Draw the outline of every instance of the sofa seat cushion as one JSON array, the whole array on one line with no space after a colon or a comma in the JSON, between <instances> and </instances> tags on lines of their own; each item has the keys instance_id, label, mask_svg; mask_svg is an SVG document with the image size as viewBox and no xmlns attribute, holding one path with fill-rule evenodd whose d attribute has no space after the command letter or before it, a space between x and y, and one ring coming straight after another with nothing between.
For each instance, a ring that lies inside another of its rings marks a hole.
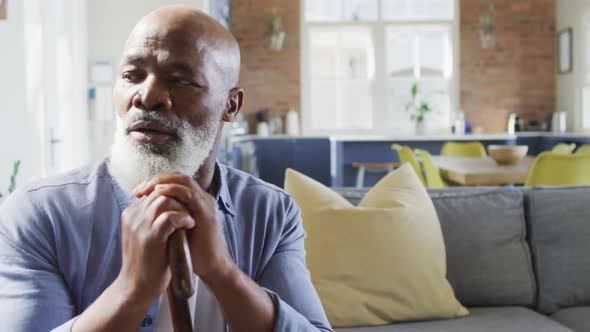
<instances>
[{"instance_id":1,"label":"sofa seat cushion","mask_svg":"<svg viewBox=\"0 0 590 332\"><path fill-rule=\"evenodd\" d=\"M573 332L572 330L547 317L527 308L519 307L488 307L484 308L469 308L470 315L462 318L396 324L380 326L336 329L335 332L506 332L510 331L527 332Z\"/></svg>"},{"instance_id":2,"label":"sofa seat cushion","mask_svg":"<svg viewBox=\"0 0 590 332\"><path fill-rule=\"evenodd\" d=\"M585 306L583 307L574 307L560 310L552 315L551 317L562 324L577 332L590 332L590 306Z\"/></svg>"}]
</instances>

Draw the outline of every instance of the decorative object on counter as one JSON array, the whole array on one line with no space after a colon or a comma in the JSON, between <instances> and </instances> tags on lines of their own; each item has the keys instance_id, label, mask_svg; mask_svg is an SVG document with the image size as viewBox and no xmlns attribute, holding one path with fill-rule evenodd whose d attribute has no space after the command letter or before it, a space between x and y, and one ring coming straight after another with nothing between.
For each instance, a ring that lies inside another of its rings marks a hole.
<instances>
[{"instance_id":1,"label":"decorative object on counter","mask_svg":"<svg viewBox=\"0 0 590 332\"><path fill-rule=\"evenodd\" d=\"M286 134L290 136L299 136L300 134L299 117L299 113L292 108L287 112L286 119Z\"/></svg>"},{"instance_id":2,"label":"decorative object on counter","mask_svg":"<svg viewBox=\"0 0 590 332\"><path fill-rule=\"evenodd\" d=\"M495 20L493 16L495 9L493 4L489 1L487 9L483 11L479 18L479 24L478 33L482 49L494 49L496 46L496 38L497 40L496 31Z\"/></svg>"},{"instance_id":3,"label":"decorative object on counter","mask_svg":"<svg viewBox=\"0 0 590 332\"><path fill-rule=\"evenodd\" d=\"M452 128L452 133L456 135L464 135L465 133L465 116L464 112L460 111L455 114L455 119Z\"/></svg>"},{"instance_id":4,"label":"decorative object on counter","mask_svg":"<svg viewBox=\"0 0 590 332\"><path fill-rule=\"evenodd\" d=\"M270 20L270 30L269 28L270 46L269 44L271 50L278 51L282 50L283 45L286 37L286 33L283 22L281 16L277 14L276 0L274 0L273 3L272 12Z\"/></svg>"},{"instance_id":5,"label":"decorative object on counter","mask_svg":"<svg viewBox=\"0 0 590 332\"><path fill-rule=\"evenodd\" d=\"M9 0L0 0L0 20L3 20L7 19L7 1Z\"/></svg>"},{"instance_id":6,"label":"decorative object on counter","mask_svg":"<svg viewBox=\"0 0 590 332\"><path fill-rule=\"evenodd\" d=\"M514 134L518 132L524 131L525 128L523 119L517 114L515 113L510 113L508 121L507 130L509 134Z\"/></svg>"},{"instance_id":7,"label":"decorative object on counter","mask_svg":"<svg viewBox=\"0 0 590 332\"><path fill-rule=\"evenodd\" d=\"M411 88L411 101L406 104L405 108L409 115L411 120L415 122L415 135L423 135L426 130L425 120L426 118L426 113L433 111L427 103L422 101L421 95L419 94L417 82L414 82Z\"/></svg>"},{"instance_id":8,"label":"decorative object on counter","mask_svg":"<svg viewBox=\"0 0 590 332\"><path fill-rule=\"evenodd\" d=\"M535 119L529 119L526 124L526 130L529 131L533 131L538 132L543 131L547 131L548 127L547 125L547 121L543 120Z\"/></svg>"},{"instance_id":9,"label":"decorative object on counter","mask_svg":"<svg viewBox=\"0 0 590 332\"><path fill-rule=\"evenodd\" d=\"M466 121L465 124L465 134L471 134L472 132L472 126L470 122Z\"/></svg>"},{"instance_id":10,"label":"decorative object on counter","mask_svg":"<svg viewBox=\"0 0 590 332\"><path fill-rule=\"evenodd\" d=\"M282 135L283 133L283 119L281 114L277 114L275 113L268 116L268 120L267 120L269 127L269 131L270 135Z\"/></svg>"},{"instance_id":11,"label":"decorative object on counter","mask_svg":"<svg viewBox=\"0 0 590 332\"><path fill-rule=\"evenodd\" d=\"M564 74L571 73L573 69L572 34L572 28L568 28L559 31L557 35L558 62L557 67L559 74Z\"/></svg>"},{"instance_id":12,"label":"decorative object on counter","mask_svg":"<svg viewBox=\"0 0 590 332\"><path fill-rule=\"evenodd\" d=\"M491 158L495 160L497 164L502 165L512 165L517 163L523 159L526 155L528 151L528 145L489 145L488 148L488 152Z\"/></svg>"},{"instance_id":13,"label":"decorative object on counter","mask_svg":"<svg viewBox=\"0 0 590 332\"><path fill-rule=\"evenodd\" d=\"M12 173L10 177L10 182L8 190L8 194L12 193L16 188L16 179L18 175L20 168L21 162L20 160L16 160L13 164L13 168ZM0 203L3 196L1 192L0 191Z\"/></svg>"},{"instance_id":14,"label":"decorative object on counter","mask_svg":"<svg viewBox=\"0 0 590 332\"><path fill-rule=\"evenodd\" d=\"M552 116L551 124L552 132L557 133L562 133L566 132L567 126L567 112L554 112Z\"/></svg>"},{"instance_id":15,"label":"decorative object on counter","mask_svg":"<svg viewBox=\"0 0 590 332\"><path fill-rule=\"evenodd\" d=\"M257 122L256 133L257 135L262 137L266 137L270 135L270 127L268 121L268 109L263 109L256 113L256 124Z\"/></svg>"}]
</instances>

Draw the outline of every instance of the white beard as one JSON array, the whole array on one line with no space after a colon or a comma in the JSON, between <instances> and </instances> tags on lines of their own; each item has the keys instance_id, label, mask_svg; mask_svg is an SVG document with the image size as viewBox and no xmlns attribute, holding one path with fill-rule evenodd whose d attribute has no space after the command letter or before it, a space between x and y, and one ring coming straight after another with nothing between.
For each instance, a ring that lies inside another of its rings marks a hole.
<instances>
[{"instance_id":1,"label":"white beard","mask_svg":"<svg viewBox=\"0 0 590 332\"><path fill-rule=\"evenodd\" d=\"M131 193L136 186L157 174L164 173L178 172L193 177L199 169L212 150L219 125L213 121L202 125L197 128L192 127L186 120L176 124L172 123L159 113L132 110L127 115L125 123L121 118L117 117L114 143L111 150L108 170L125 192ZM147 120L157 122L177 132L178 140L165 143L161 145L143 144L132 139L127 132L127 128L136 120Z\"/></svg>"}]
</instances>

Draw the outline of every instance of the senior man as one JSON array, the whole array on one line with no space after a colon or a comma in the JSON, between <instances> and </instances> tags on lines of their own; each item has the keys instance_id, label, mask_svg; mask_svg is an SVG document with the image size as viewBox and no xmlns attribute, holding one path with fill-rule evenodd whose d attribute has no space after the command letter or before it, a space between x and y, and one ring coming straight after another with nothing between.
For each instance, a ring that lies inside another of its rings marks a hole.
<instances>
[{"instance_id":1,"label":"senior man","mask_svg":"<svg viewBox=\"0 0 590 332\"><path fill-rule=\"evenodd\" d=\"M216 162L216 153L224 123L232 121L242 106L244 93L238 86L240 59L238 44L231 34L209 16L185 6L168 6L150 13L135 26L126 43L113 95L117 118L117 126L111 154L106 161L20 188L6 200L0 210L0 309L3 331L170 331L170 314L165 295L171 276L166 255L167 238L178 228L186 228L198 290L191 300L191 311L196 331L332 331L305 266L304 235L299 210L290 196L280 189Z\"/></svg>"}]
</instances>

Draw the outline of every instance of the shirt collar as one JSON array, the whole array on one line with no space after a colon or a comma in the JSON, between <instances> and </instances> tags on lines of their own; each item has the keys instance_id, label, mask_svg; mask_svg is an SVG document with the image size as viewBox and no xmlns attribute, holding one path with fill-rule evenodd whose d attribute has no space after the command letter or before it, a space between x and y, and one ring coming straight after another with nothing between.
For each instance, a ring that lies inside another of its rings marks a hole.
<instances>
[{"instance_id":1,"label":"shirt collar","mask_svg":"<svg viewBox=\"0 0 590 332\"><path fill-rule=\"evenodd\" d=\"M227 182L227 168L216 160L214 174L212 183L217 186L215 197L219 207L221 209L233 216L236 216L231 198ZM123 211L137 199L132 195L123 190L119 184L109 172L109 176L110 176L114 193L121 211Z\"/></svg>"},{"instance_id":2,"label":"shirt collar","mask_svg":"<svg viewBox=\"0 0 590 332\"><path fill-rule=\"evenodd\" d=\"M229 190L227 179L227 167L217 161L215 167L214 179L218 185L216 196L217 201L219 206L232 216L236 215L235 211Z\"/></svg>"}]
</instances>

